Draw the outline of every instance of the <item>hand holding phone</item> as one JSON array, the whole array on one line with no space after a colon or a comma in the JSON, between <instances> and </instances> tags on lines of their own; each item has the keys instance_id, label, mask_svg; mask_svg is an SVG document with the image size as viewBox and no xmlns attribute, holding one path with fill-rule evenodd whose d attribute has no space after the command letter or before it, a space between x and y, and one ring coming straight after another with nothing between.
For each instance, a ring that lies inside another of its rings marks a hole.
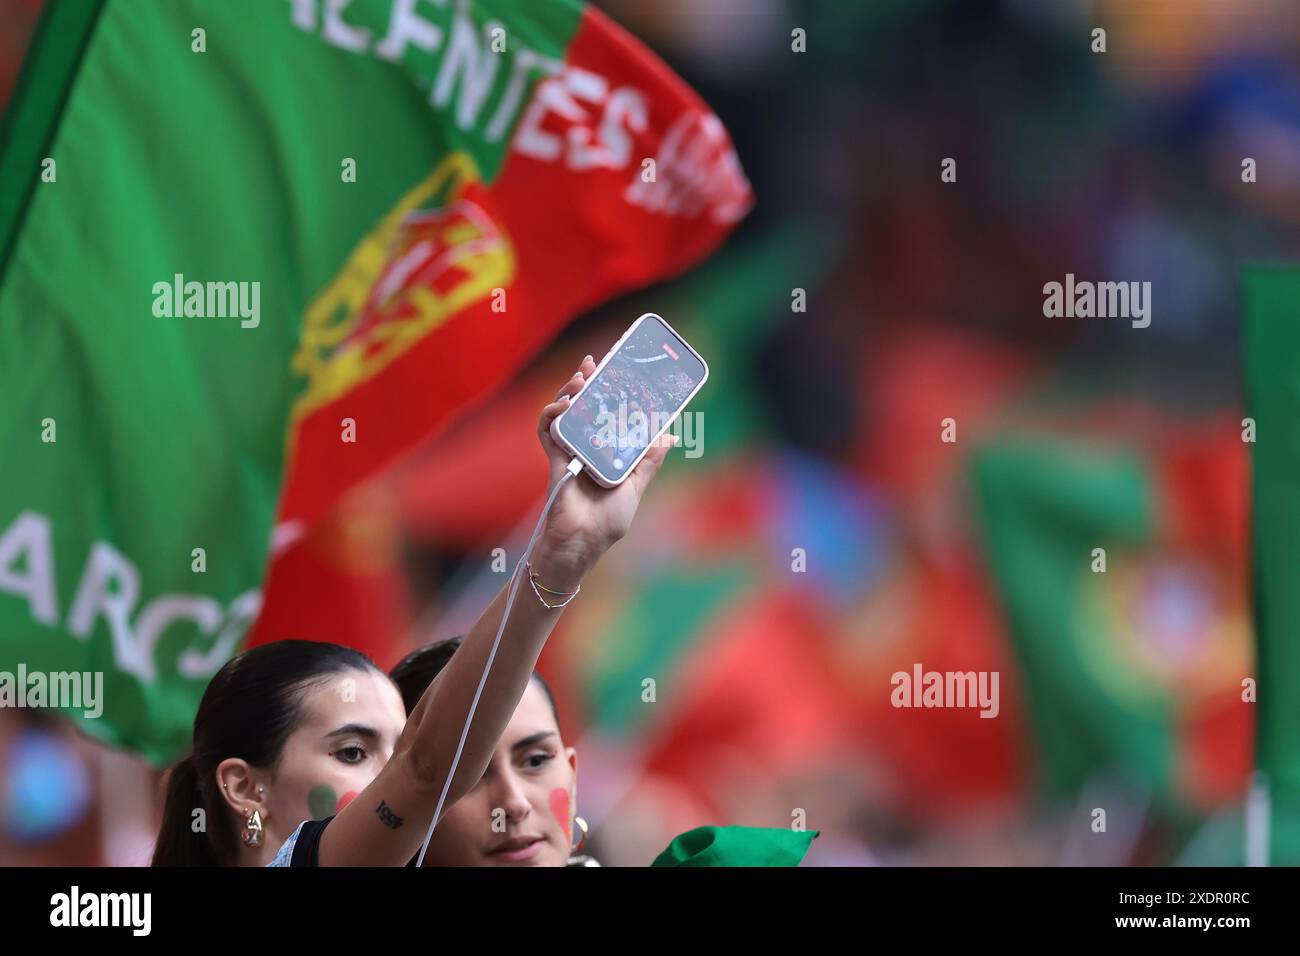
<instances>
[{"instance_id":1,"label":"hand holding phone","mask_svg":"<svg viewBox=\"0 0 1300 956\"><path fill-rule=\"evenodd\" d=\"M598 364L589 356L542 412L537 432L549 460L552 486L576 457L593 481L571 480L559 492L536 547L534 565L547 585L571 591L602 555L629 530L642 496L672 446L661 439L669 424L708 376L703 360L658 316L647 315L640 318ZM606 441L612 428L614 440L619 438L618 409L608 407L615 386L626 391L627 371L613 372L604 379L599 373L613 365L621 352L628 363L642 367L660 363L631 361L652 356L657 351L678 362L692 355L699 365L687 365L687 383L676 374L667 376L663 394L672 400L663 402L656 422L647 414L644 428L629 406L623 420L629 431L636 429L636 436L623 435L622 447L634 451L617 451L620 441ZM600 418L596 396L605 396L606 411L612 415L598 423L606 429L598 445L606 452L603 459L576 450L583 440L596 447L586 436L584 417ZM584 393L591 393L592 407L567 423L562 421ZM666 339L660 329L673 337Z\"/></svg>"},{"instance_id":2,"label":"hand holding phone","mask_svg":"<svg viewBox=\"0 0 1300 956\"><path fill-rule=\"evenodd\" d=\"M561 448L580 459L588 475L603 488L614 488L624 482L649 450L661 437L708 378L708 368L702 357L661 317L649 312L636 320L587 378L566 409L551 421L550 435Z\"/></svg>"}]
</instances>

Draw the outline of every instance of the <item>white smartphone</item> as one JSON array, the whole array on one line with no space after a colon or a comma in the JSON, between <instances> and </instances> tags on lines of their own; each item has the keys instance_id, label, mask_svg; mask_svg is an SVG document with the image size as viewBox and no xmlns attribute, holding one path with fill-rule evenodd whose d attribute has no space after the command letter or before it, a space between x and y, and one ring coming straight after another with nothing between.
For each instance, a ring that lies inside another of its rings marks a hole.
<instances>
[{"instance_id":1,"label":"white smartphone","mask_svg":"<svg viewBox=\"0 0 1300 956\"><path fill-rule=\"evenodd\" d=\"M708 379L708 366L700 355L659 314L647 313L638 318L605 356L566 410L552 420L551 434L557 444L582 460L586 472L600 485L611 489L622 483Z\"/></svg>"}]
</instances>

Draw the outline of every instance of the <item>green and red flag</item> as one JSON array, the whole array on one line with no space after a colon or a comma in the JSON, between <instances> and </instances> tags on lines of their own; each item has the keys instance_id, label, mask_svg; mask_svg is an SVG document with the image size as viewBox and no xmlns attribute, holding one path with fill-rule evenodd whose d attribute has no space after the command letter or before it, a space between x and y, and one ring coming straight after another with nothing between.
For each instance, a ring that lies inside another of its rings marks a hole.
<instances>
[{"instance_id":1,"label":"green and red flag","mask_svg":"<svg viewBox=\"0 0 1300 956\"><path fill-rule=\"evenodd\" d=\"M1098 442L1080 434L1071 439L1027 436L991 442L974 456L973 474L987 554L1016 654L1033 733L1038 782L1049 797L1070 798L1089 782L1118 781L1152 796L1177 822L1241 800L1250 766L1254 705L1243 698L1244 681L1254 676L1246 576L1246 458L1236 418L1183 424L1162 416L1146 442Z\"/></svg>"},{"instance_id":2,"label":"green and red flag","mask_svg":"<svg viewBox=\"0 0 1300 956\"><path fill-rule=\"evenodd\" d=\"M1258 644L1258 713L1256 757L1267 797L1268 858L1273 865L1300 865L1300 585L1300 503L1296 502L1300 481L1300 330L1297 326L1297 312L1300 307L1300 268L1254 267L1244 272L1245 316L1245 358L1249 413L1255 432L1251 450L1253 466L1253 537L1255 618Z\"/></svg>"},{"instance_id":3,"label":"green and red flag","mask_svg":"<svg viewBox=\"0 0 1300 956\"><path fill-rule=\"evenodd\" d=\"M182 0L148 5L119 0L54 0L47 8L0 140L0 379L6 393L0 420L0 668L104 671L106 711L82 724L92 734L165 763L185 748L197 699L211 674L240 646L260 610L313 600L298 576L277 576L282 559L352 489L492 391L546 344L573 315L621 291L680 272L716 248L753 201L727 134L709 108L655 56L597 11L573 0L494 0L449 4L383 0ZM293 613L275 613L255 640L336 635L293 631Z\"/></svg>"}]
</instances>

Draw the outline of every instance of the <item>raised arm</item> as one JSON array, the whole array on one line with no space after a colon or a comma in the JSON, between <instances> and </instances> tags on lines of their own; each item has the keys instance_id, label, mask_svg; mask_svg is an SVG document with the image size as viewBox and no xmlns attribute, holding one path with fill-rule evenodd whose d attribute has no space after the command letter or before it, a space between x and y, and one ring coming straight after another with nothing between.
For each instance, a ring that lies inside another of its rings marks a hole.
<instances>
[{"instance_id":1,"label":"raised arm","mask_svg":"<svg viewBox=\"0 0 1300 956\"><path fill-rule=\"evenodd\" d=\"M319 848L320 865L404 865L418 852L442 791L473 698L498 629L512 582L508 580L410 715L392 757L375 778L325 829ZM583 474L571 480L561 489L533 552L532 565L542 583L557 590L572 591L610 546L627 532L641 496L670 447L665 445L651 449L628 480L615 489L602 489ZM449 807L476 784L487 768L492 753L522 697L542 649L562 611L544 607L525 581L520 584L444 806ZM541 416L537 432L551 466L548 493L563 474L569 459L550 437L549 426L596 367L590 355Z\"/></svg>"}]
</instances>

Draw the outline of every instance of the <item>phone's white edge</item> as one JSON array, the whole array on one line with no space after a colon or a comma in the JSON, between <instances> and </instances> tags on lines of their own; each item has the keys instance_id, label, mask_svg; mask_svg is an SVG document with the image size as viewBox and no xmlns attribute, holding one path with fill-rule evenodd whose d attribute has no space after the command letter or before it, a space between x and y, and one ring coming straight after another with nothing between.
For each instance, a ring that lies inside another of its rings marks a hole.
<instances>
[{"instance_id":1,"label":"phone's white edge","mask_svg":"<svg viewBox=\"0 0 1300 956\"><path fill-rule=\"evenodd\" d=\"M709 378L709 368L704 358L661 316L656 313L645 313L632 323L601 360L592 375L570 402L569 407L554 418L550 427L551 436L559 446L580 459L584 464L584 471L599 485L606 488L615 488L627 479L655 443L669 428ZM683 401L676 414L666 422L617 481L611 482L599 473L598 469L582 451L572 446L559 430L560 420L565 416L607 363L611 360L623 343L647 319L657 319L702 365L704 373L700 380Z\"/></svg>"}]
</instances>

